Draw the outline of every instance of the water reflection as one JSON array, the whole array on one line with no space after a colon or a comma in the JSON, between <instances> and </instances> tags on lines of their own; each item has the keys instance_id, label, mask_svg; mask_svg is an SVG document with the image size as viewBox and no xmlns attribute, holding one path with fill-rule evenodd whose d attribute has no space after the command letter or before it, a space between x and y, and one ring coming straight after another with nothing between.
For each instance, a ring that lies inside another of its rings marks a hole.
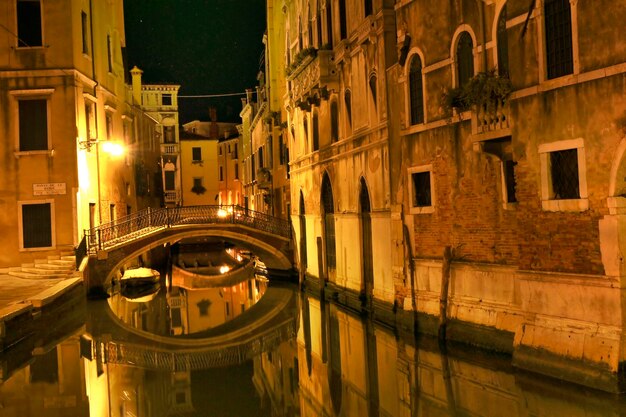
<instances>
[{"instance_id":1,"label":"water reflection","mask_svg":"<svg viewBox=\"0 0 626 417\"><path fill-rule=\"evenodd\" d=\"M105 320L106 311L116 310L126 323L147 332L158 330L172 340L171 331L192 332L201 316L198 305L201 299L214 300L213 292L224 288L189 288L173 285L160 287L154 297L137 302L117 295L107 302L90 304L86 322L81 328L71 327L64 336L52 343L40 343L33 339L0 355L0 417L17 416L146 417L179 415L192 416L218 415L257 416L451 416L619 416L626 412L624 399L562 383L515 372L508 359L454 346L442 353L431 339L414 340L397 336L392 330L311 296L303 294L296 295L293 289L268 287L264 296L251 311L276 311L255 322L238 320L242 327L220 335L220 341L205 346L197 339L186 339L178 345L168 345L157 340L147 343L134 338L123 339L113 323ZM173 326L171 298L185 296L180 308L196 310L196 316L192 317L181 311L179 326ZM256 277L237 284L237 294L242 294L240 284L256 286ZM202 297L190 297L197 290ZM228 350L238 343L238 350ZM212 300L209 312L216 304ZM38 337L47 340L43 332ZM248 301L246 286L243 292Z\"/></svg>"},{"instance_id":2,"label":"water reflection","mask_svg":"<svg viewBox=\"0 0 626 417\"><path fill-rule=\"evenodd\" d=\"M161 336L174 336L195 334L214 328L238 317L260 300L267 288L267 278L253 274L252 277L230 286L196 287L179 278L174 277L172 286L149 286L138 289L132 295L123 291L115 291L108 300L112 312L124 323L133 328Z\"/></svg>"}]
</instances>

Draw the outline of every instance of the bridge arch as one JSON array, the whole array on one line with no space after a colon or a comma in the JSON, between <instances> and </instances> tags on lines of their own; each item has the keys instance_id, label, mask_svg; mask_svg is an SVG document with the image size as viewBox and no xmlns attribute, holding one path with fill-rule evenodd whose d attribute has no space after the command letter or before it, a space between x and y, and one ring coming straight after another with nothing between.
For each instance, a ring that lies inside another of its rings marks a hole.
<instances>
[{"instance_id":1,"label":"bridge arch","mask_svg":"<svg viewBox=\"0 0 626 417\"><path fill-rule=\"evenodd\" d=\"M147 251L166 244L174 244L184 239L198 237L217 237L225 239L239 246L247 249L254 253L264 262L268 269L288 270L293 266L292 262L285 253L266 241L250 235L244 234L239 231L227 230L222 228L202 229L198 229L193 226L189 228L176 229L176 233L166 233L165 236L158 237L158 234L148 243L144 246L137 248L127 253L120 259L110 266L110 270L105 280L106 283L110 283L116 271L120 269L125 263Z\"/></svg>"}]
</instances>

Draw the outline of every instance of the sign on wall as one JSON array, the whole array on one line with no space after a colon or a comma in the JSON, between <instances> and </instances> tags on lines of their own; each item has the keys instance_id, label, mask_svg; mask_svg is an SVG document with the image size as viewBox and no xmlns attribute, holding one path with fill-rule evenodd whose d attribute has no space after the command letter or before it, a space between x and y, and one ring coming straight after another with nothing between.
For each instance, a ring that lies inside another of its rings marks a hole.
<instances>
[{"instance_id":1,"label":"sign on wall","mask_svg":"<svg viewBox=\"0 0 626 417\"><path fill-rule=\"evenodd\" d=\"M40 184L33 184L33 196L52 195L66 195L66 183L42 183Z\"/></svg>"}]
</instances>

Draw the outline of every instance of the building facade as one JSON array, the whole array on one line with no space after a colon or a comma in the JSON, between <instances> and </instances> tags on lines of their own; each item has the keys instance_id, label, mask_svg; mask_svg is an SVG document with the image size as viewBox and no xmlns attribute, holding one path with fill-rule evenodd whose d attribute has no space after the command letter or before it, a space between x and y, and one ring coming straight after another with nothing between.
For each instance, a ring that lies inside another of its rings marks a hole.
<instances>
[{"instance_id":1,"label":"building facade","mask_svg":"<svg viewBox=\"0 0 626 417\"><path fill-rule=\"evenodd\" d=\"M182 131L180 138L180 149L182 180L182 203L184 206L205 205L211 205L218 204L218 197L220 190L220 186L218 178L218 138L211 138L185 131Z\"/></svg>"},{"instance_id":2,"label":"building facade","mask_svg":"<svg viewBox=\"0 0 626 417\"><path fill-rule=\"evenodd\" d=\"M290 1L284 14L286 39L283 47L287 90L284 101L286 111L290 161L291 201L291 216L298 245L298 255L301 273L373 298L393 303L395 297L393 257L389 231L391 226L391 204L389 184L389 119L387 99L386 72L395 59L396 39L392 3L353 2L348 8L343 1L319 1Z\"/></svg>"},{"instance_id":3,"label":"building facade","mask_svg":"<svg viewBox=\"0 0 626 417\"><path fill-rule=\"evenodd\" d=\"M5 139L0 146L0 153L6 161L1 196L3 209L0 218L0 227L3 231L1 266L12 266L72 250L82 237L83 230L115 219L138 209L140 204L151 204L146 198L138 201L135 194L134 148L149 142L152 129L127 99L122 51L125 45L122 1L92 2L79 0L23 1L7 2L0 19L7 32L0 45L2 87L0 93L5 110L2 114L2 135Z\"/></svg>"},{"instance_id":4,"label":"building facade","mask_svg":"<svg viewBox=\"0 0 626 417\"><path fill-rule=\"evenodd\" d=\"M182 188L180 152L178 108L178 92L181 85L169 84L142 84L142 71L135 66L131 71L134 100L151 116L157 121L160 139L160 146L163 190L163 205L168 208L182 205Z\"/></svg>"},{"instance_id":5,"label":"building facade","mask_svg":"<svg viewBox=\"0 0 626 417\"><path fill-rule=\"evenodd\" d=\"M297 249L297 262L305 279L335 293L340 301L367 309L370 299L392 320L402 317L427 333L449 328L447 337L511 353L516 366L613 391L622 389L618 371L624 363L622 297L624 238L624 180L625 44L617 28L624 19L626 6L605 1L592 4L566 0L538 0L531 5L515 0L435 2L403 1L294 0L280 5L286 36L284 45L277 46L284 55L285 108L290 151L291 215Z\"/></svg>"}]
</instances>

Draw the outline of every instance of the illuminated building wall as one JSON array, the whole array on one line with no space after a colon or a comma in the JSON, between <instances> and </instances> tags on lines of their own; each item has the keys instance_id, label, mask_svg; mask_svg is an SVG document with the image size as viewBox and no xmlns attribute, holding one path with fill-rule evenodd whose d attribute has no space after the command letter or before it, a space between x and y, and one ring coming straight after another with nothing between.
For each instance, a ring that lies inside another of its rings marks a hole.
<instances>
[{"instance_id":1,"label":"illuminated building wall","mask_svg":"<svg viewBox=\"0 0 626 417\"><path fill-rule=\"evenodd\" d=\"M84 229L121 217L141 207L135 196L135 157L132 152L133 146L144 141L143 133L136 131L139 121L126 96L122 50L125 45L122 1L103 2L71 0L51 0L28 2L11 2L0 14L0 23L18 37L7 35L0 44L0 55L6 64L0 73L4 86L0 92L6 111L1 114L3 140L0 149L4 159L5 179L0 187L3 208L0 223L3 234L0 266L8 266L70 251L81 240ZM17 6L31 8L20 12L17 20Z\"/></svg>"},{"instance_id":2,"label":"illuminated building wall","mask_svg":"<svg viewBox=\"0 0 626 417\"><path fill-rule=\"evenodd\" d=\"M186 131L181 132L180 148L181 146L180 162L182 177L182 187L183 205L187 206L202 205L211 205L218 204L219 185L218 176L218 140L213 138L206 137Z\"/></svg>"}]
</instances>

